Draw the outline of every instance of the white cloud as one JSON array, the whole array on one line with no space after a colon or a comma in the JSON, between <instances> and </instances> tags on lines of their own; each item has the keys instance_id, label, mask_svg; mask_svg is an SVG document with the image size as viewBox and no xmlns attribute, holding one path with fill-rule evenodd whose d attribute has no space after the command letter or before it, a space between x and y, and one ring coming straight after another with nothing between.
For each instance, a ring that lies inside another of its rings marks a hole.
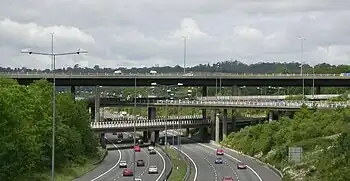
<instances>
[{"instance_id":1,"label":"white cloud","mask_svg":"<svg viewBox=\"0 0 350 181\"><path fill-rule=\"evenodd\" d=\"M50 51L50 32L55 32L55 48L57 52L68 51L73 51L77 48L83 48L90 51L87 55L61 57L57 58L57 67L78 65L85 66L93 66L98 63L101 67L136 66L171 65L182 64L184 43L182 37L188 37L187 46L187 59L188 65L234 59L242 60L247 63L253 63L257 61L298 61L300 56L300 41L296 38L300 36L307 38L304 51L306 63L316 63L326 61L330 63L347 63L350 50L350 28L347 24L350 20L350 2L344 1L321 0L316 2L312 0L279 1L275 0L266 1L252 0L241 1L235 0L221 0L217 2L210 0L175 1L161 0L130 0L126 1L100 0L69 1L65 0L50 0L42 1L36 0L20 2L7 0L3 0L0 7L0 52L3 57L0 61L0 66L50 68L50 57L19 55L19 49L30 47L38 51ZM326 48L329 52L325 53Z\"/></svg>"}]
</instances>

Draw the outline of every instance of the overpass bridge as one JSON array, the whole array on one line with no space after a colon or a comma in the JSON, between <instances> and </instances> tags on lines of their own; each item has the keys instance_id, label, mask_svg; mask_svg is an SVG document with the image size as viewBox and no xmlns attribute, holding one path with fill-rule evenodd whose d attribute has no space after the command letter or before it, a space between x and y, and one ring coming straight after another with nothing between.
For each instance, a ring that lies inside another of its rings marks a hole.
<instances>
[{"instance_id":1,"label":"overpass bridge","mask_svg":"<svg viewBox=\"0 0 350 181\"><path fill-rule=\"evenodd\" d=\"M339 74L277 74L279 73L271 74L255 74L247 73L243 74L223 73L206 73L196 72L189 76L182 73L173 73L143 74L140 73L136 74L124 74L102 73L56 73L56 85L59 86L136 86L146 86L150 86L153 81L163 85L174 85L180 82L185 86L213 86L217 85L217 81L220 80L222 86L298 86L300 87L304 81L304 86L327 87L350 87L350 76L342 76ZM20 72L16 73L8 73L0 73L0 76L5 76L16 80L21 84L27 85L36 80L45 79L52 82L53 77L53 73L24 73Z\"/></svg>"},{"instance_id":2,"label":"overpass bridge","mask_svg":"<svg viewBox=\"0 0 350 181\"><path fill-rule=\"evenodd\" d=\"M206 101L225 100L254 100L252 101L261 100L287 100L290 98L295 97L299 97L302 95L254 95L252 96L213 96L199 97L195 98L200 101ZM327 100L332 98L336 98L343 95L339 94L320 94L318 95L305 95L305 98L311 100Z\"/></svg>"},{"instance_id":3,"label":"overpass bridge","mask_svg":"<svg viewBox=\"0 0 350 181\"><path fill-rule=\"evenodd\" d=\"M350 101L342 102L318 101L292 101L294 100L286 101L260 100L150 100L148 101L140 101L136 102L136 107L148 107L171 106L176 106L196 108L247 108L256 109L279 110L298 110L304 105L311 109L317 108L324 109L331 109L339 107L346 107L350 105ZM120 106L123 107L130 106L134 106L135 102L131 101L120 101L116 99L112 98L100 98L99 103L99 107L116 107ZM95 107L95 99L88 99L88 107Z\"/></svg>"}]
</instances>

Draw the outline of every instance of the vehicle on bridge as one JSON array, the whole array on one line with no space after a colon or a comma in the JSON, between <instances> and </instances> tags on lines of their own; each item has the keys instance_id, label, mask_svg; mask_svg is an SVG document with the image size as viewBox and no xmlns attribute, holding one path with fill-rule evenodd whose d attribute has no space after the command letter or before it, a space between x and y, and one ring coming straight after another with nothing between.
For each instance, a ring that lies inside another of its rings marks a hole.
<instances>
[{"instance_id":1,"label":"vehicle on bridge","mask_svg":"<svg viewBox=\"0 0 350 181\"><path fill-rule=\"evenodd\" d=\"M126 167L123 171L123 176L133 176L133 171L131 169L127 168Z\"/></svg>"},{"instance_id":2,"label":"vehicle on bridge","mask_svg":"<svg viewBox=\"0 0 350 181\"><path fill-rule=\"evenodd\" d=\"M116 142L118 143L116 144L121 144L122 143L122 139L118 138Z\"/></svg>"},{"instance_id":3,"label":"vehicle on bridge","mask_svg":"<svg viewBox=\"0 0 350 181\"><path fill-rule=\"evenodd\" d=\"M223 163L223 159L221 157L218 157L217 159L216 157L215 164L222 164Z\"/></svg>"},{"instance_id":4,"label":"vehicle on bridge","mask_svg":"<svg viewBox=\"0 0 350 181\"><path fill-rule=\"evenodd\" d=\"M237 169L246 169L247 167L247 165L243 163L242 164L241 162L237 164Z\"/></svg>"},{"instance_id":5,"label":"vehicle on bridge","mask_svg":"<svg viewBox=\"0 0 350 181\"><path fill-rule=\"evenodd\" d=\"M234 179L233 178L229 176L224 176L226 177L223 177L222 181L234 181Z\"/></svg>"},{"instance_id":6,"label":"vehicle on bridge","mask_svg":"<svg viewBox=\"0 0 350 181\"><path fill-rule=\"evenodd\" d=\"M127 168L127 162L125 161L121 161L119 164L119 168Z\"/></svg>"},{"instance_id":7,"label":"vehicle on bridge","mask_svg":"<svg viewBox=\"0 0 350 181\"><path fill-rule=\"evenodd\" d=\"M141 151L141 147L137 145L134 146L134 151L136 152L140 152Z\"/></svg>"},{"instance_id":8,"label":"vehicle on bridge","mask_svg":"<svg viewBox=\"0 0 350 181\"><path fill-rule=\"evenodd\" d=\"M145 164L144 160L137 160L137 165L138 167L145 166Z\"/></svg>"},{"instance_id":9,"label":"vehicle on bridge","mask_svg":"<svg viewBox=\"0 0 350 181\"><path fill-rule=\"evenodd\" d=\"M148 173L151 174L158 174L158 170L157 166L150 166L149 169Z\"/></svg>"},{"instance_id":10,"label":"vehicle on bridge","mask_svg":"<svg viewBox=\"0 0 350 181\"><path fill-rule=\"evenodd\" d=\"M217 149L216 151L216 155L224 155L224 150L222 149Z\"/></svg>"}]
</instances>

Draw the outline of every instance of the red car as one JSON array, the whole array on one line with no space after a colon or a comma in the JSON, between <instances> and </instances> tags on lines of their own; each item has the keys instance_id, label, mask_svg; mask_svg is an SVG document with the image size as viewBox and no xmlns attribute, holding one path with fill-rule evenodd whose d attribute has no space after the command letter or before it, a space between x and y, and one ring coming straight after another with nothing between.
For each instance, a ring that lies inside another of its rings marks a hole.
<instances>
[{"instance_id":1,"label":"red car","mask_svg":"<svg viewBox=\"0 0 350 181\"><path fill-rule=\"evenodd\" d=\"M234 181L232 177L226 176L224 177L223 177L222 181Z\"/></svg>"},{"instance_id":2,"label":"red car","mask_svg":"<svg viewBox=\"0 0 350 181\"><path fill-rule=\"evenodd\" d=\"M224 150L222 149L217 149L216 151L216 155L224 155Z\"/></svg>"},{"instance_id":3,"label":"red car","mask_svg":"<svg viewBox=\"0 0 350 181\"><path fill-rule=\"evenodd\" d=\"M247 167L247 165L243 163L238 163L237 165L237 169L246 169Z\"/></svg>"},{"instance_id":4,"label":"red car","mask_svg":"<svg viewBox=\"0 0 350 181\"><path fill-rule=\"evenodd\" d=\"M133 176L133 171L131 169L127 168L123 170L123 176Z\"/></svg>"},{"instance_id":5,"label":"red car","mask_svg":"<svg viewBox=\"0 0 350 181\"><path fill-rule=\"evenodd\" d=\"M141 150L140 146L136 145L134 147L134 151L136 152L140 152Z\"/></svg>"}]
</instances>

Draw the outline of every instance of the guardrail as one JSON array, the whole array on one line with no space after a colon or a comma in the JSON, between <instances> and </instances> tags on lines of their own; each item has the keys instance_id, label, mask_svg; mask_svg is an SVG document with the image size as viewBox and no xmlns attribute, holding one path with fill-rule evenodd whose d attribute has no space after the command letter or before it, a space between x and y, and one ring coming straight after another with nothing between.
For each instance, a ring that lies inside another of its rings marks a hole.
<instances>
[{"instance_id":1,"label":"guardrail","mask_svg":"<svg viewBox=\"0 0 350 181\"><path fill-rule=\"evenodd\" d=\"M192 164L190 160L189 161L187 157L183 155L181 151L177 150L177 152L181 155L182 159L186 161L186 166L187 164L185 176L183 177L182 181L188 181L190 177L191 172L192 168L191 170L192 167L191 166Z\"/></svg>"},{"instance_id":2,"label":"guardrail","mask_svg":"<svg viewBox=\"0 0 350 181\"><path fill-rule=\"evenodd\" d=\"M309 78L328 77L337 77L350 78L350 76L345 76L341 74L307 74L309 73L303 74L294 74L272 73L259 74L249 73L245 73L241 74L235 73L222 73L216 72L218 73L204 72L193 72L192 74L174 73L159 73L155 74L145 73L138 73L134 74L130 73L125 73L119 74L107 72L103 73L95 72L97 73L87 73L83 72L77 73L65 73L59 72L55 75L59 77L66 76L99 76L104 77L102 76L124 77L134 77L141 76L139 77L146 76L152 77L169 76L194 77L212 76L219 77L260 77L264 76L273 77L273 76L280 77L305 77ZM49 77L53 75L52 73L40 72L0 72L0 75L11 76L24 76L26 75L30 76L45 77Z\"/></svg>"}]
</instances>

